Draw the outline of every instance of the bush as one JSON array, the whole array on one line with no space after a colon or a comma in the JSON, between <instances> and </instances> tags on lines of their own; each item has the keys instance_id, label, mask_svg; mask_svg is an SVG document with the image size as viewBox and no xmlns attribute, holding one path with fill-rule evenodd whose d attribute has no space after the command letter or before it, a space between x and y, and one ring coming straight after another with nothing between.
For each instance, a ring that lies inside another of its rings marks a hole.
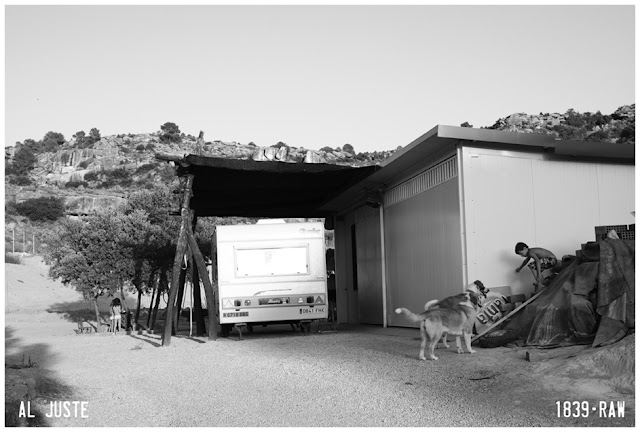
<instances>
[{"instance_id":1,"label":"bush","mask_svg":"<svg viewBox=\"0 0 640 432\"><path fill-rule=\"evenodd\" d=\"M77 188L81 186L86 187L90 186L89 185L87 181L70 181L65 184L66 189L67 188Z\"/></svg>"},{"instance_id":2,"label":"bush","mask_svg":"<svg viewBox=\"0 0 640 432\"><path fill-rule=\"evenodd\" d=\"M321 148L320 151L323 151L327 153L331 153L335 150L328 146L324 146L326 147Z\"/></svg>"},{"instance_id":3,"label":"bush","mask_svg":"<svg viewBox=\"0 0 640 432\"><path fill-rule=\"evenodd\" d=\"M5 253L5 263L16 264L22 264L22 259L19 255L11 253Z\"/></svg>"},{"instance_id":4,"label":"bush","mask_svg":"<svg viewBox=\"0 0 640 432\"><path fill-rule=\"evenodd\" d=\"M86 173L84 176L84 180L89 182L90 181L98 181L99 179L99 173L95 171L93 171Z\"/></svg>"},{"instance_id":5,"label":"bush","mask_svg":"<svg viewBox=\"0 0 640 432\"><path fill-rule=\"evenodd\" d=\"M30 148L24 145L17 149L13 158L13 161L10 166L7 167L7 173L14 173L20 175L24 175L33 170L37 162L37 159L34 153Z\"/></svg>"},{"instance_id":6,"label":"bush","mask_svg":"<svg viewBox=\"0 0 640 432\"><path fill-rule=\"evenodd\" d=\"M117 181L122 180L124 180L130 178L130 175L128 171L123 167L104 172L107 178L108 179L112 179Z\"/></svg>"},{"instance_id":7,"label":"bush","mask_svg":"<svg viewBox=\"0 0 640 432\"><path fill-rule=\"evenodd\" d=\"M19 214L27 217L33 221L54 221L60 218L64 215L64 201L62 198L52 197L43 197L39 198L29 199L23 202L16 204L16 210Z\"/></svg>"},{"instance_id":8,"label":"bush","mask_svg":"<svg viewBox=\"0 0 640 432\"><path fill-rule=\"evenodd\" d=\"M150 151L154 151L155 149L155 145L152 143L148 143L145 148L146 148L146 150Z\"/></svg>"},{"instance_id":9,"label":"bush","mask_svg":"<svg viewBox=\"0 0 640 432\"><path fill-rule=\"evenodd\" d=\"M12 177L8 183L20 186L26 186L31 184L31 182L30 178L24 175L17 175L19 176Z\"/></svg>"},{"instance_id":10,"label":"bush","mask_svg":"<svg viewBox=\"0 0 640 432\"><path fill-rule=\"evenodd\" d=\"M136 148L135 150L138 151L144 151L145 149L145 145L141 144L139 144Z\"/></svg>"},{"instance_id":11,"label":"bush","mask_svg":"<svg viewBox=\"0 0 640 432\"><path fill-rule=\"evenodd\" d=\"M92 162L88 159L81 161L78 165L78 167L82 169L86 169L89 165Z\"/></svg>"},{"instance_id":12,"label":"bush","mask_svg":"<svg viewBox=\"0 0 640 432\"><path fill-rule=\"evenodd\" d=\"M147 163L149 164L144 164L139 167L135 170L135 174L137 175L149 172L151 171L160 165L159 163Z\"/></svg>"},{"instance_id":13,"label":"bush","mask_svg":"<svg viewBox=\"0 0 640 432\"><path fill-rule=\"evenodd\" d=\"M160 140L165 143L178 143L182 141L181 134L179 128L176 124L171 122L168 122L161 126L161 129L163 133L160 137Z\"/></svg>"}]
</instances>

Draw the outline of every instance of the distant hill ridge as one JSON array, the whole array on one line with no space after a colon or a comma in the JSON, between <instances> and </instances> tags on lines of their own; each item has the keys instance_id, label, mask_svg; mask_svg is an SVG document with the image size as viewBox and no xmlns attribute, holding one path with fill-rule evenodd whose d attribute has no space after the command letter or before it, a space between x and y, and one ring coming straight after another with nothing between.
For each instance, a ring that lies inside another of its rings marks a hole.
<instances>
[{"instance_id":1,"label":"distant hill ridge","mask_svg":"<svg viewBox=\"0 0 640 432\"><path fill-rule=\"evenodd\" d=\"M167 123L156 133L123 134L100 137L99 131L94 128L88 137L81 131L68 141L60 133L50 132L40 141L30 140L5 148L6 183L6 200L19 202L29 198L52 195L64 196L69 211L83 213L116 206L124 200L130 191L153 187L158 180L168 183L176 179L173 167L156 159L157 153L181 157L188 154L199 154L204 156L239 159L270 160L293 163L331 163L355 166L376 164L393 154L394 150L359 153L349 144L333 149L327 146L319 150L291 147L282 142L268 147L260 147L252 143L224 142L217 140L211 142L180 132L176 124ZM497 120L489 129L526 133L552 134L563 139L628 143L635 142L635 104L620 107L613 114L579 113L571 109L563 114L556 113L538 114L515 113ZM460 126L471 127L467 122Z\"/></svg>"}]
</instances>

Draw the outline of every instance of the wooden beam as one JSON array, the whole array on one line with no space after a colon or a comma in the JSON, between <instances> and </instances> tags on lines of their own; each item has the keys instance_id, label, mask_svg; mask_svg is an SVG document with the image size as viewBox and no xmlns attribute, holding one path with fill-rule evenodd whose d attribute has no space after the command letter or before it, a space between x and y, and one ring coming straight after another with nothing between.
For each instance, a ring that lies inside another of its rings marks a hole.
<instances>
[{"instance_id":1,"label":"wooden beam","mask_svg":"<svg viewBox=\"0 0 640 432\"><path fill-rule=\"evenodd\" d=\"M523 308L534 300L538 298L544 291L543 289L528 300L509 313L509 314L503 317L498 321L491 326L480 333L471 339L471 342L473 342L489 332L497 326Z\"/></svg>"},{"instance_id":2,"label":"wooden beam","mask_svg":"<svg viewBox=\"0 0 640 432\"><path fill-rule=\"evenodd\" d=\"M192 269L193 295L193 317L196 322L196 336L203 336L206 332L206 326L203 314L201 297L200 280L197 266L193 266ZM192 210L193 215L192 232L195 233L197 225L197 214L196 216Z\"/></svg>"},{"instance_id":3,"label":"wooden beam","mask_svg":"<svg viewBox=\"0 0 640 432\"><path fill-rule=\"evenodd\" d=\"M189 226L187 230L187 236L190 248L196 261L196 266L201 279L205 287L205 293L207 301L208 319L209 323L208 336L208 340L216 340L220 329L217 298L217 283L214 289L209 279L209 275L207 271L204 259L199 249L194 236Z\"/></svg>"},{"instance_id":4,"label":"wooden beam","mask_svg":"<svg viewBox=\"0 0 640 432\"><path fill-rule=\"evenodd\" d=\"M166 316L162 341L162 346L170 346L172 332L173 310L179 286L183 258L187 250L188 237L186 232L190 231L190 216L189 205L192 194L192 188L194 175L186 175L184 182L183 193L181 207L181 222L172 273L172 281L167 304Z\"/></svg>"}]
</instances>

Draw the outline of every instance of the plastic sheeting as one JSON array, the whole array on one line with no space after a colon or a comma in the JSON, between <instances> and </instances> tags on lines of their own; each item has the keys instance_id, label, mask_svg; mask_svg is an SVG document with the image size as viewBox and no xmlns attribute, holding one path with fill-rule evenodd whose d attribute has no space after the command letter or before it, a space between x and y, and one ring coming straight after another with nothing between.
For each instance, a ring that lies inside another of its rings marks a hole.
<instances>
[{"instance_id":1,"label":"plastic sheeting","mask_svg":"<svg viewBox=\"0 0 640 432\"><path fill-rule=\"evenodd\" d=\"M631 329L635 328L635 245L633 241L612 239L607 239L601 242L587 244L580 258L576 258L560 272L539 297L512 318L504 328L519 332L520 337L526 338L526 345L546 347L580 344L591 344L595 347L614 343L623 338Z\"/></svg>"}]
</instances>

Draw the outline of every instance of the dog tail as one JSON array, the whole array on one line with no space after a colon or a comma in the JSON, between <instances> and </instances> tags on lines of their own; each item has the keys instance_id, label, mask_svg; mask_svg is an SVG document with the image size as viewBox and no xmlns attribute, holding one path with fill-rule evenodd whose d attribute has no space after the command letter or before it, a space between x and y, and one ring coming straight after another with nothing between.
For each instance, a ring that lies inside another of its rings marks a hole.
<instances>
[{"instance_id":1,"label":"dog tail","mask_svg":"<svg viewBox=\"0 0 640 432\"><path fill-rule=\"evenodd\" d=\"M421 314L416 314L405 308L398 308L394 311L398 314L404 314L406 318L407 318L412 321L416 322L420 322L424 321L425 317Z\"/></svg>"},{"instance_id":2,"label":"dog tail","mask_svg":"<svg viewBox=\"0 0 640 432\"><path fill-rule=\"evenodd\" d=\"M439 302L439 300L435 299L437 300L432 300L428 302L424 305L424 309L425 311L429 309L431 307L438 304Z\"/></svg>"}]
</instances>

